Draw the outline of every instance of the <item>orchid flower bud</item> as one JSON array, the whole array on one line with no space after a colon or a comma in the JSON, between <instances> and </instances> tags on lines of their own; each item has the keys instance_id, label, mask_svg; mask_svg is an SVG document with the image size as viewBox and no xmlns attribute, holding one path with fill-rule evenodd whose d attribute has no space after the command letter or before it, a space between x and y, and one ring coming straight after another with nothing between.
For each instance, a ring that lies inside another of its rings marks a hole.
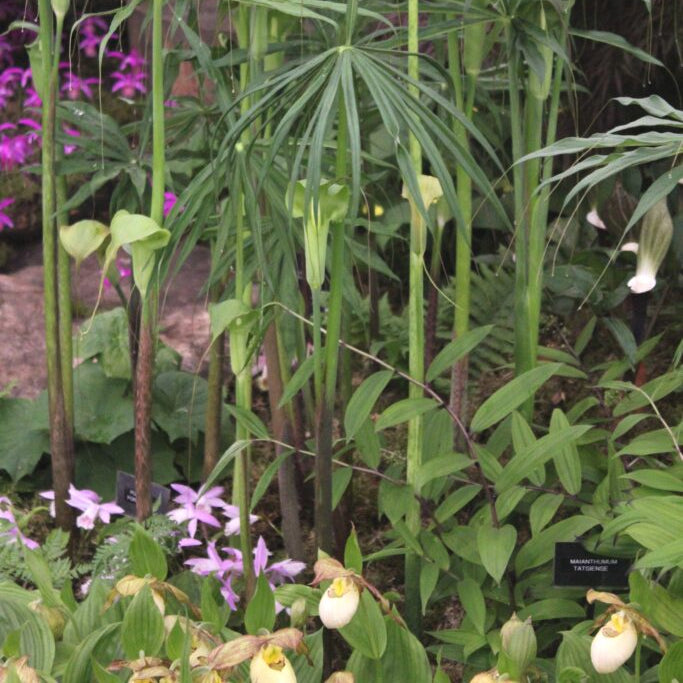
<instances>
[{"instance_id":1,"label":"orchid flower bud","mask_svg":"<svg viewBox=\"0 0 683 683\"><path fill-rule=\"evenodd\" d=\"M281 648L276 645L270 644L262 647L256 655L251 659L250 670L250 679L251 683L296 683L296 676L292 666L288 659L284 655Z\"/></svg>"},{"instance_id":2,"label":"orchid flower bud","mask_svg":"<svg viewBox=\"0 0 683 683\"><path fill-rule=\"evenodd\" d=\"M324 625L330 629L341 628L349 623L358 609L360 596L359 590L356 584L348 577L337 577L323 594L319 604L319 616Z\"/></svg>"},{"instance_id":3,"label":"orchid flower bud","mask_svg":"<svg viewBox=\"0 0 683 683\"><path fill-rule=\"evenodd\" d=\"M613 614L609 622L600 629L594 638L591 645L591 660L596 671L602 674L614 672L631 657L637 645L638 635L632 620L625 611L621 610Z\"/></svg>"},{"instance_id":4,"label":"orchid flower bud","mask_svg":"<svg viewBox=\"0 0 683 683\"><path fill-rule=\"evenodd\" d=\"M513 613L512 617L501 627L501 641L502 649L498 664L498 671L511 675L513 679L522 678L526 670L536 657L537 649L537 643L534 630L529 619L522 621Z\"/></svg>"},{"instance_id":5,"label":"orchid flower bud","mask_svg":"<svg viewBox=\"0 0 683 683\"><path fill-rule=\"evenodd\" d=\"M673 236L673 222L666 203L666 199L662 199L645 214L639 242L636 274L627 284L633 293L640 294L652 290L655 286L657 272L666 255Z\"/></svg>"}]
</instances>

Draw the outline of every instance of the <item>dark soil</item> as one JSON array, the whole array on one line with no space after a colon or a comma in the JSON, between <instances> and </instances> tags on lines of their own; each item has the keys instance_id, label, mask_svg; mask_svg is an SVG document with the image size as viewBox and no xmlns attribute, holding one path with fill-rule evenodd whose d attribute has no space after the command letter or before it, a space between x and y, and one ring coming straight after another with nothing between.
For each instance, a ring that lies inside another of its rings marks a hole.
<instances>
[{"instance_id":1,"label":"dark soil","mask_svg":"<svg viewBox=\"0 0 683 683\"><path fill-rule=\"evenodd\" d=\"M46 387L43 292L42 246L38 243L13 244L13 252L0 275L0 394L7 390L10 396L33 398ZM160 339L182 355L182 368L190 372L202 372L209 339L209 326L206 299L203 288L209 274L209 253L207 248L196 247L177 276L163 289L160 304ZM95 257L83 262L78 273L73 272L73 300L81 317L75 318L74 333L91 314L96 303L101 273ZM98 310L110 309L122 303L113 289L104 293Z\"/></svg>"}]
</instances>

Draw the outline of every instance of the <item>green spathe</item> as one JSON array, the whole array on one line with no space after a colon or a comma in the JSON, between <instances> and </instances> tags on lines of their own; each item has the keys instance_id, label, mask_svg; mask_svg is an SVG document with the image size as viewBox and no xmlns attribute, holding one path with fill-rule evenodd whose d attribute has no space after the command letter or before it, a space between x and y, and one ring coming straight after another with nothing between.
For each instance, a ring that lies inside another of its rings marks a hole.
<instances>
[{"instance_id":1,"label":"green spathe","mask_svg":"<svg viewBox=\"0 0 683 683\"><path fill-rule=\"evenodd\" d=\"M293 193L291 209L293 218L303 218L305 258L306 264L306 277L310 287L314 290L319 290L324 282L328 231L330 223L344 220L348 209L349 197L349 190L346 186L326 181L320 183L315 198L312 190L307 190L306 179L296 182Z\"/></svg>"}]
</instances>

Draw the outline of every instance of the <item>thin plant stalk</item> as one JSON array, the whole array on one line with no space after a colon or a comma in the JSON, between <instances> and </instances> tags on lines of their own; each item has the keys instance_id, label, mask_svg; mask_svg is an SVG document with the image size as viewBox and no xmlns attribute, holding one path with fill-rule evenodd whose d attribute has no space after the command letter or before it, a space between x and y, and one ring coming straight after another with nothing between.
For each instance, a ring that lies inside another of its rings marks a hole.
<instances>
[{"instance_id":1,"label":"thin plant stalk","mask_svg":"<svg viewBox=\"0 0 683 683\"><path fill-rule=\"evenodd\" d=\"M209 364L207 382L207 397L205 423L205 434L203 468L203 479L207 478L217 463L221 453L221 436L225 351L226 334L221 332L211 344L209 352ZM210 292L210 298L213 303L220 301L221 286L213 286Z\"/></svg>"},{"instance_id":2,"label":"thin plant stalk","mask_svg":"<svg viewBox=\"0 0 683 683\"><path fill-rule=\"evenodd\" d=\"M158 281L153 278L146 296L141 300L141 315L136 368L134 405L135 413L135 467L136 489L136 517L141 521L148 518L152 512L151 488L152 476L151 425L152 389L158 307ZM165 141L162 24L163 0L153 0L152 57L152 115L153 119L152 134L153 153L152 158L152 183L150 217L160 226L163 222L164 182L165 166Z\"/></svg>"},{"instance_id":3,"label":"thin plant stalk","mask_svg":"<svg viewBox=\"0 0 683 683\"><path fill-rule=\"evenodd\" d=\"M461 164L456 169L456 186L459 206L462 217L462 224L456 232L455 291L455 306L453 326L453 337L457 338L465 334L469 328L471 279L472 239L472 180ZM449 34L447 47L450 74L454 87L456 107L472 120L477 78L475 73L467 73L465 93L463 86L458 33L454 31ZM466 395L468 380L469 359L466 355L453 366L451 377L451 387L449 403L452 410L464 421L466 417ZM469 149L469 139L465 126L454 118L453 129L465 151ZM483 50L479 44L471 44L472 40L483 41L481 30L469 35L466 30L464 51L475 50L481 55Z\"/></svg>"},{"instance_id":4,"label":"thin plant stalk","mask_svg":"<svg viewBox=\"0 0 683 683\"><path fill-rule=\"evenodd\" d=\"M42 119L43 140L42 153L42 212L45 322L51 457L53 482L56 508L56 522L62 529L69 530L73 527L73 512L66 503L69 485L73 480L74 469L73 436L67 417L62 368L64 367L60 340L59 286L64 284L59 277L57 228L55 217L57 210L55 180L55 143L56 109L59 73L58 69L64 16L57 13L55 22L49 0L39 0L40 27L38 35L43 56L52 56L52 62L46 58L43 64L42 82L44 87Z\"/></svg>"},{"instance_id":5,"label":"thin plant stalk","mask_svg":"<svg viewBox=\"0 0 683 683\"><path fill-rule=\"evenodd\" d=\"M416 382L422 382L424 377L424 321L423 317L424 287L423 277L424 265L424 241L418 232L426 229L417 212L411 211L411 233L409 277L409 373ZM407 552L405 560L405 590L406 600L405 613L406 623L413 633L419 636L422 630L422 619L419 583L421 560L417 553ZM408 424L406 481L417 493L417 476L422 465L423 425L422 416L411 418ZM415 81L419 80L418 34L419 18L419 0L408 0L408 76ZM409 140L409 151L415 175L420 175L422 171L422 152L418 140L411 134ZM419 535L421 524L419 509L413 508L406 517L407 528L415 538ZM409 399L422 398L422 389L412 381L409 386ZM416 86L410 85L412 96L419 99L419 93Z\"/></svg>"}]
</instances>

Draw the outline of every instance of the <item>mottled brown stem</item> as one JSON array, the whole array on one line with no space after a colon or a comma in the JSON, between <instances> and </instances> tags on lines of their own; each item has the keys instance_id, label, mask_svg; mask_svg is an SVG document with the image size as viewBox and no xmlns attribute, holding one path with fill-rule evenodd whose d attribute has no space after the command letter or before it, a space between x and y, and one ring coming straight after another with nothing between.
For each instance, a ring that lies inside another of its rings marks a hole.
<instances>
[{"instance_id":1,"label":"mottled brown stem","mask_svg":"<svg viewBox=\"0 0 683 683\"><path fill-rule=\"evenodd\" d=\"M203 481L207 478L217 463L221 453L221 431L223 400L224 368L225 364L225 335L223 332L211 343L210 352L208 378L208 391L205 422L205 439L203 469Z\"/></svg>"},{"instance_id":2,"label":"mottled brown stem","mask_svg":"<svg viewBox=\"0 0 683 683\"><path fill-rule=\"evenodd\" d=\"M143 311L143 318L141 323L136 374L134 403L135 411L135 474L136 516L139 522L148 518L152 512L151 489L152 474L151 469L151 423L152 389L155 338L154 331L154 316L150 315L148 311Z\"/></svg>"}]
</instances>

